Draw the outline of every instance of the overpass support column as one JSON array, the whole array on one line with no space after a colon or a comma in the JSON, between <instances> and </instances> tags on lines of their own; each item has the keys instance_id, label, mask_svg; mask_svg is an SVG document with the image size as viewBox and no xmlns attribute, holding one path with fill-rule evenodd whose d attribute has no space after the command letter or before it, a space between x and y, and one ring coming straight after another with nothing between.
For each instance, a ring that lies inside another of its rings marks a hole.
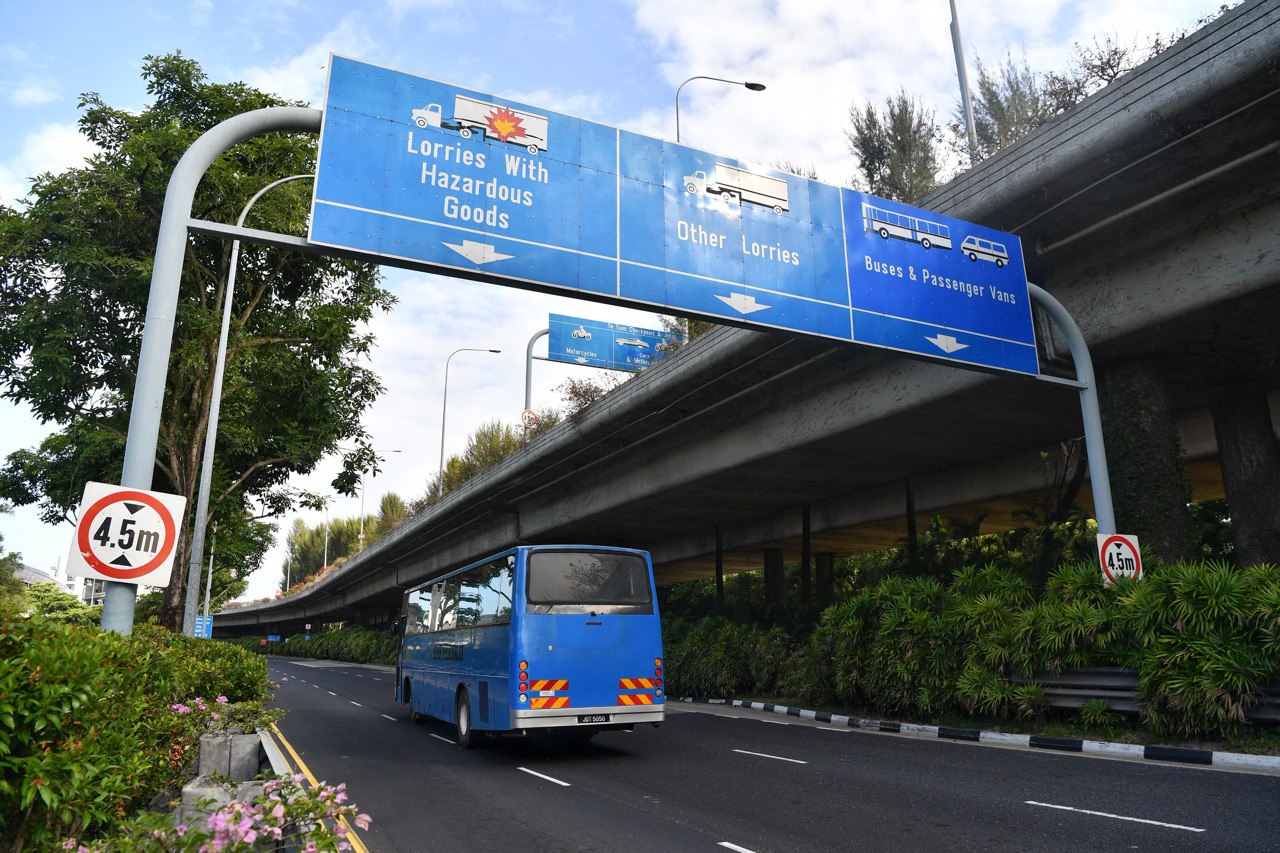
<instances>
[{"instance_id":1,"label":"overpass support column","mask_svg":"<svg viewBox=\"0 0 1280 853\"><path fill-rule=\"evenodd\" d=\"M723 532L721 527L717 526L715 534L716 539L715 552L715 571L716 599L718 608L723 611L725 605L724 586Z\"/></svg>"},{"instance_id":2,"label":"overpass support column","mask_svg":"<svg viewBox=\"0 0 1280 853\"><path fill-rule=\"evenodd\" d=\"M776 548L763 549L765 609L768 614L775 617L780 616L785 610L785 580L783 550Z\"/></svg>"},{"instance_id":3,"label":"overpass support column","mask_svg":"<svg viewBox=\"0 0 1280 853\"><path fill-rule=\"evenodd\" d=\"M1163 561L1175 561L1186 556L1191 534L1191 520L1187 505L1190 491L1183 472L1180 447L1167 384L1151 361L1129 361L1107 366L1100 389L1100 405L1103 415L1103 429L1111 468L1117 532L1136 534L1149 553Z\"/></svg>"},{"instance_id":4,"label":"overpass support column","mask_svg":"<svg viewBox=\"0 0 1280 853\"><path fill-rule=\"evenodd\" d=\"M802 505L802 532L800 577L802 608L810 608L813 603L811 572L811 518L810 505L807 503Z\"/></svg>"},{"instance_id":5,"label":"overpass support column","mask_svg":"<svg viewBox=\"0 0 1280 853\"><path fill-rule=\"evenodd\" d=\"M817 553L815 558L816 590L819 608L824 609L831 604L834 597L834 553Z\"/></svg>"},{"instance_id":6,"label":"overpass support column","mask_svg":"<svg viewBox=\"0 0 1280 853\"><path fill-rule=\"evenodd\" d=\"M1265 563L1280 564L1280 452L1264 389L1259 383L1243 382L1218 388L1213 398L1212 415L1231 520L1232 536L1236 561L1242 567Z\"/></svg>"}]
</instances>

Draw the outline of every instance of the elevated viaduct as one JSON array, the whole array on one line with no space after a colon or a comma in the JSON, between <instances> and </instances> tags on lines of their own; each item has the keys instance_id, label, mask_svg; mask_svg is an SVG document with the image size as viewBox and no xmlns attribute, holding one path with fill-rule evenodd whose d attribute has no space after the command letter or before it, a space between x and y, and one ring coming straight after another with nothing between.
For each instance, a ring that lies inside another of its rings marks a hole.
<instances>
[{"instance_id":1,"label":"elevated viaduct","mask_svg":"<svg viewBox=\"0 0 1280 853\"><path fill-rule=\"evenodd\" d=\"M721 326L700 338L409 521L304 592L267 604L237 608L216 616L218 633L243 633L349 619L379 624L391 618L403 589L511 544L562 541L629 545L652 550L660 585L712 574L719 559L727 572L812 553L820 560L894 544L905 534L909 495L918 516L985 514L984 530L1010 526L1016 508L1046 485L1045 460L1082 431L1075 391L1043 381L975 372L873 351ZM1254 1L1240 7L930 195L921 206L1016 233L1024 240L1029 277L1066 305L1086 335L1103 383L1125 388L1103 409L1114 481L1126 445L1179 434L1182 466L1197 499L1247 493L1249 476L1275 465L1280 403L1280 5ZM1065 347L1046 322L1038 326L1043 374L1072 375ZM1267 512L1252 501L1232 503L1233 517ZM1221 452L1227 446L1262 447L1263 457ZM1226 405L1214 395L1236 388ZM1230 417L1232 404L1250 417Z\"/></svg>"}]
</instances>

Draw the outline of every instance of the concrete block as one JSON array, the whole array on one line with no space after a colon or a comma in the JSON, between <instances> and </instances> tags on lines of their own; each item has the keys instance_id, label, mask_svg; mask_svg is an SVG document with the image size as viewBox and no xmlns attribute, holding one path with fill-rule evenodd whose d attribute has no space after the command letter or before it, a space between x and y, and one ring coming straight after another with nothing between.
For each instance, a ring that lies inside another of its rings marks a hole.
<instances>
[{"instance_id":1,"label":"concrete block","mask_svg":"<svg viewBox=\"0 0 1280 853\"><path fill-rule=\"evenodd\" d=\"M258 775L262 761L262 749L260 735L254 734L233 734L228 736L229 746L228 776L234 782L242 782L254 779Z\"/></svg>"},{"instance_id":2,"label":"concrete block","mask_svg":"<svg viewBox=\"0 0 1280 853\"><path fill-rule=\"evenodd\" d=\"M231 754L231 744L230 737L224 732L215 732L202 735L200 739L200 751L198 771L198 776L209 776L213 775L230 776Z\"/></svg>"}]
</instances>

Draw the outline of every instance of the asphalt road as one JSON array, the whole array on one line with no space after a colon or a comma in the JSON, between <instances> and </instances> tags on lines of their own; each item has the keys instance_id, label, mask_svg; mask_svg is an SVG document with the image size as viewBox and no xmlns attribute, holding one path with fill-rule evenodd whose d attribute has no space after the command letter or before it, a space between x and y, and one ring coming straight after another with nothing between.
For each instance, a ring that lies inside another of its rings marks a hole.
<instances>
[{"instance_id":1,"label":"asphalt road","mask_svg":"<svg viewBox=\"0 0 1280 853\"><path fill-rule=\"evenodd\" d=\"M519 739L506 739L466 752L452 742L452 727L432 722L415 725L393 697L393 675L386 670L333 663L272 658L277 704L290 710L278 727L319 779L345 782L353 799L374 821L360 837L372 851L701 851L1102 850L1280 850L1280 777L1276 776L878 734L746 710L670 703L663 726L600 734L588 746L553 751Z\"/></svg>"}]
</instances>

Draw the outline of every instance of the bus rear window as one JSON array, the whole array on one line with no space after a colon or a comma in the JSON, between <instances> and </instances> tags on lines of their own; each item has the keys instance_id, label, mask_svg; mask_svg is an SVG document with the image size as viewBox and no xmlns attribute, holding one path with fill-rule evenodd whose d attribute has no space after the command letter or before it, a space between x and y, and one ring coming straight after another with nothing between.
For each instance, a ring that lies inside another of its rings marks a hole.
<instances>
[{"instance_id":1,"label":"bus rear window","mask_svg":"<svg viewBox=\"0 0 1280 853\"><path fill-rule=\"evenodd\" d=\"M527 597L531 605L556 605L579 606L625 605L628 612L652 612L651 590L646 561L639 555L622 553L570 551L537 551L528 556Z\"/></svg>"}]
</instances>

